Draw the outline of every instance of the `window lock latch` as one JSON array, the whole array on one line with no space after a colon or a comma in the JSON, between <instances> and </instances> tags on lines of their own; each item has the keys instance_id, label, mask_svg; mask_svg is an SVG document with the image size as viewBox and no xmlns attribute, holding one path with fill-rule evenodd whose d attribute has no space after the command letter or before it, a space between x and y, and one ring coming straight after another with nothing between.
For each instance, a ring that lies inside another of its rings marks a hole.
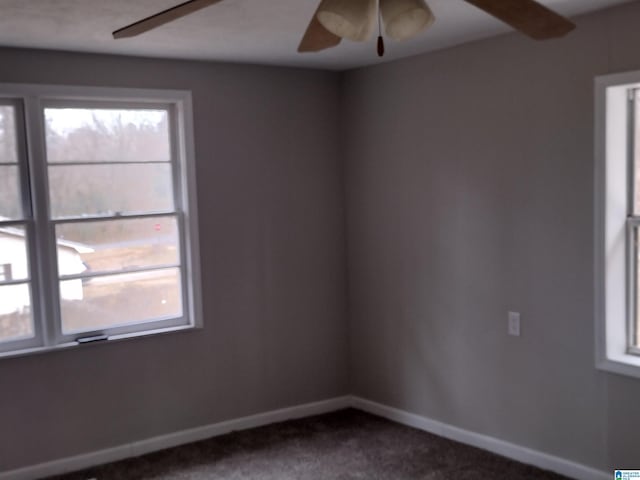
<instances>
[{"instance_id":1,"label":"window lock latch","mask_svg":"<svg viewBox=\"0 0 640 480\"><path fill-rule=\"evenodd\" d=\"M104 341L108 340L110 338L106 335L103 334L99 335L95 335L84 337L80 337L75 340L78 344L84 344L97 342Z\"/></svg>"}]
</instances>

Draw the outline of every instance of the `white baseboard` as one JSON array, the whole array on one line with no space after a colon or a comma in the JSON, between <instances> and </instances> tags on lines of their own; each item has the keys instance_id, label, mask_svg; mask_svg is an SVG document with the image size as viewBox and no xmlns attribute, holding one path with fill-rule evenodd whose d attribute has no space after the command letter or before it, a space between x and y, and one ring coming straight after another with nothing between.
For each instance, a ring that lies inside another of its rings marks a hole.
<instances>
[{"instance_id":1,"label":"white baseboard","mask_svg":"<svg viewBox=\"0 0 640 480\"><path fill-rule=\"evenodd\" d=\"M351 406L369 413L446 438L489 451L514 460L546 470L552 471L579 480L608 480L612 479L612 474L601 471L561 458L491 437L466 430L431 419L361 398L354 396L351 400Z\"/></svg>"},{"instance_id":2,"label":"white baseboard","mask_svg":"<svg viewBox=\"0 0 640 480\"><path fill-rule=\"evenodd\" d=\"M0 472L0 480L32 480L89 468L94 466L138 456L172 447L202 440L234 431L247 429L287 420L306 417L338 410L349 407L351 403L351 397L344 396L244 417L155 437L112 448L66 458L9 471Z\"/></svg>"},{"instance_id":3,"label":"white baseboard","mask_svg":"<svg viewBox=\"0 0 640 480\"><path fill-rule=\"evenodd\" d=\"M244 417L155 437L107 449L35 465L10 471L0 472L0 480L31 480L62 474L141 455L209 438L238 430L243 430L278 422L315 415L352 407L443 437L492 452L514 460L580 480L609 480L613 475L577 463L491 437L466 430L415 414L354 396L345 396Z\"/></svg>"}]
</instances>

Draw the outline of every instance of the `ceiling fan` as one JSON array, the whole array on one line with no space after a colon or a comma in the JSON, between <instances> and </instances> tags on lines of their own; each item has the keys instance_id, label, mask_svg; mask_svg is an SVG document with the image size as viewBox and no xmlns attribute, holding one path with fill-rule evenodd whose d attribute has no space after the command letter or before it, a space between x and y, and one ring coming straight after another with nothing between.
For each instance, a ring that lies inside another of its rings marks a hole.
<instances>
[{"instance_id":1,"label":"ceiling fan","mask_svg":"<svg viewBox=\"0 0 640 480\"><path fill-rule=\"evenodd\" d=\"M368 39L375 27L376 21L383 22L388 36L396 41L413 37L432 24L436 18L424 0L321 0L298 47L298 52L317 52L336 46L345 38L356 41L364 41ZM538 40L543 40L564 36L576 27L571 21L534 0L464 0L532 38ZM116 39L136 36L204 8L223 0L190 0L114 31L112 36ZM381 35L378 42L378 52L381 56L385 52Z\"/></svg>"}]
</instances>

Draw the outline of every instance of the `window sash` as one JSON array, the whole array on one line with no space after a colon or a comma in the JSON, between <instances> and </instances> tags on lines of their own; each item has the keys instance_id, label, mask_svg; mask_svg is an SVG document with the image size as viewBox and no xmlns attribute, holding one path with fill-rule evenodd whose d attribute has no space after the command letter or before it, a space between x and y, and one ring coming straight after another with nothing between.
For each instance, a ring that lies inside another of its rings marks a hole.
<instances>
[{"instance_id":1,"label":"window sash","mask_svg":"<svg viewBox=\"0 0 640 480\"><path fill-rule=\"evenodd\" d=\"M177 217L180 260L178 265L169 265L179 267L181 287L182 316L177 317L157 318L121 326L90 330L80 333L64 333L62 322L60 281L72 279L58 274L57 255L54 270L57 279L54 288L56 306L54 313L56 343L74 342L77 338L104 335L113 336L188 325L190 321L187 306L188 299L186 289L188 283L185 254L185 231L181 213L184 209L180 178L181 174L180 168L177 132L178 127L175 108L172 104L162 103L119 102L101 101L80 101L46 100L40 104L40 117L44 125L44 113L46 108L121 109L134 110L138 109L155 110L163 110L167 112L169 124L170 161L155 163L170 164L172 174L171 178L175 209L141 213L131 212L115 215L103 215L75 216L55 218L48 216L48 222L53 233L50 238L55 242L55 225L76 222L104 221L143 218L148 218L160 215L173 215ZM50 163L45 160L43 163L47 169L51 166L59 166L60 162ZM130 162L102 162L111 165L122 165ZM46 153L46 136L42 135L42 139L45 155ZM74 166L78 166L85 162L64 162ZM48 201L50 184L47 183L46 192ZM47 209L47 215L51 215L50 205ZM86 275L87 279L100 275ZM56 251L55 243L49 247ZM153 268L143 268L140 270L152 270ZM111 276L121 272L110 272ZM99 163L87 162L94 166Z\"/></svg>"},{"instance_id":2,"label":"window sash","mask_svg":"<svg viewBox=\"0 0 640 480\"><path fill-rule=\"evenodd\" d=\"M640 239L640 217L637 213L638 192L637 177L640 172L637 171L637 164L640 159L636 159L636 140L639 124L636 116L638 109L638 88L630 88L628 96L627 123L628 127L627 139L628 147L627 153L628 163L628 215L626 232L627 254L627 353L634 355L640 355L640 349L635 341L638 333L638 315L639 311L638 286L638 260L640 256L640 251L638 243Z\"/></svg>"},{"instance_id":3,"label":"window sash","mask_svg":"<svg viewBox=\"0 0 640 480\"><path fill-rule=\"evenodd\" d=\"M44 311L39 301L41 294L40 286L37 280L38 256L35 234L35 227L33 219L33 209L31 201L31 187L27 149L27 139L25 109L25 104L21 99L9 98L0 98L0 105L12 107L15 117L16 143L20 190L20 199L22 210L22 219L4 221L0 222L0 227L17 227L24 228L26 236L25 244L28 268L27 278L5 282L1 285L28 285L30 300L30 308L33 336L29 338L11 340L0 343L0 354L9 351L33 348L43 343L44 331L43 323L39 321Z\"/></svg>"},{"instance_id":4,"label":"window sash","mask_svg":"<svg viewBox=\"0 0 640 480\"><path fill-rule=\"evenodd\" d=\"M638 302L637 294L638 284L638 256L640 252L638 248L638 229L640 226L640 217L629 217L627 221L626 233L627 253L627 345L627 349L628 353L635 353L636 347L634 342L637 326Z\"/></svg>"}]
</instances>

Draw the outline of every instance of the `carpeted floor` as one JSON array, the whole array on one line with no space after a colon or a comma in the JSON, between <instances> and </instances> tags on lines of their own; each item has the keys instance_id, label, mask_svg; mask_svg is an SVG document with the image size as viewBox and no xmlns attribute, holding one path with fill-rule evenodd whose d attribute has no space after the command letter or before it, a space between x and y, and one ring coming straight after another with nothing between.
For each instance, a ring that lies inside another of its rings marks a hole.
<instances>
[{"instance_id":1,"label":"carpeted floor","mask_svg":"<svg viewBox=\"0 0 640 480\"><path fill-rule=\"evenodd\" d=\"M475 448L467 446L352 409L276 424L217 437L204 441L55 478L57 480L223 480L312 480L320 479L353 480L357 479L378 480L560 480L567 478L509 460Z\"/></svg>"}]
</instances>

